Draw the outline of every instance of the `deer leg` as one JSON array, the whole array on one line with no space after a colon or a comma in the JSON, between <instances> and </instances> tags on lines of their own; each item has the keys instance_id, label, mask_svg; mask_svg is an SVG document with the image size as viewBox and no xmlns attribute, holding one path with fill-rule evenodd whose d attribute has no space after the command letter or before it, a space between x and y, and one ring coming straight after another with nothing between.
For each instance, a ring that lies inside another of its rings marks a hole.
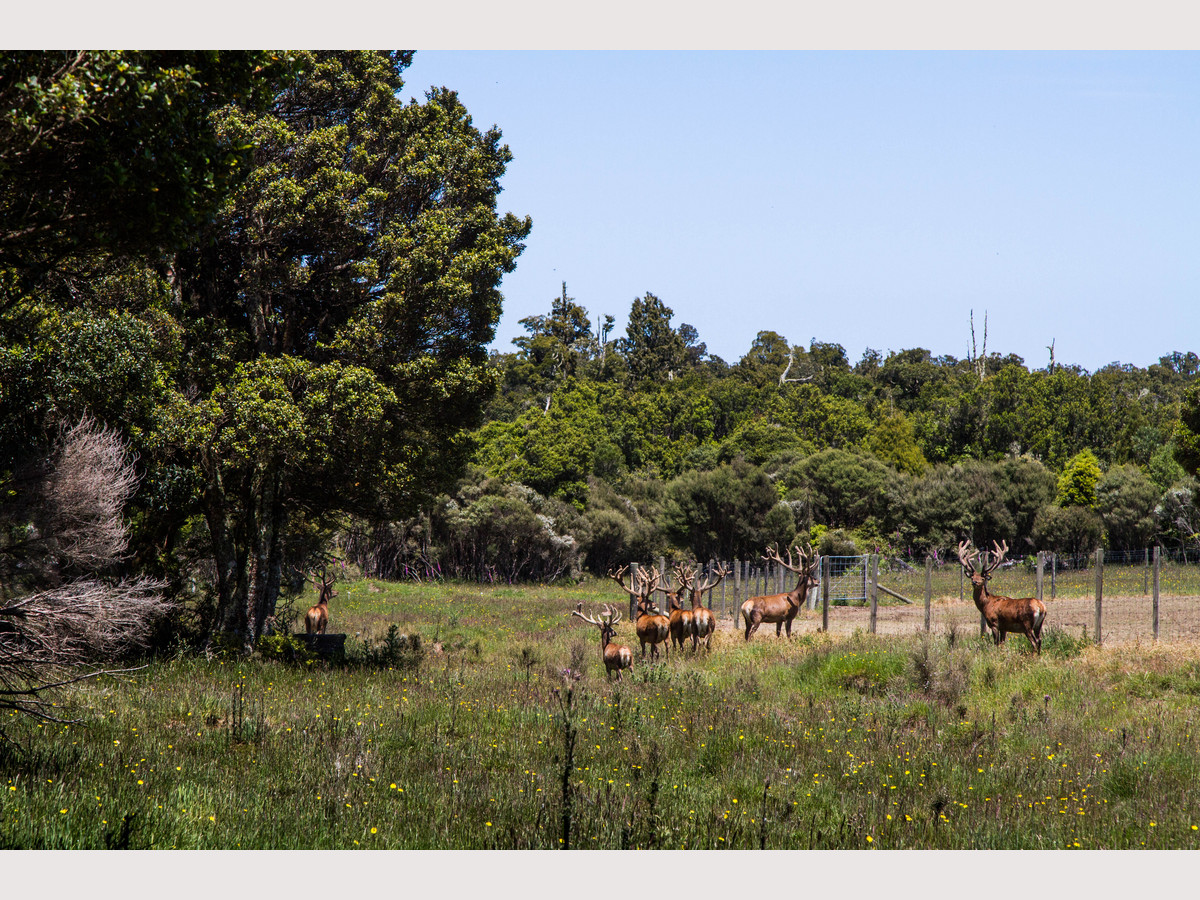
<instances>
[{"instance_id":1,"label":"deer leg","mask_svg":"<svg viewBox=\"0 0 1200 900\"><path fill-rule=\"evenodd\" d=\"M757 631L761 623L761 614L756 612L746 619L746 629L745 640L748 642L753 633Z\"/></svg>"}]
</instances>

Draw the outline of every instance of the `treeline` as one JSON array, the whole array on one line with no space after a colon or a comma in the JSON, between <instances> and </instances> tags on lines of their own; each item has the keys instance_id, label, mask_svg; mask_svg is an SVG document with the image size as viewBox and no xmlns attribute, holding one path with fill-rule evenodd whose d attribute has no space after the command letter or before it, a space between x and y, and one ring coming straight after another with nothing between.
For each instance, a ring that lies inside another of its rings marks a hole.
<instances>
[{"instance_id":1,"label":"treeline","mask_svg":"<svg viewBox=\"0 0 1200 900\"><path fill-rule=\"evenodd\" d=\"M824 551L875 548L916 555L963 540L1007 540L1014 553L1197 540L1196 476L1200 469L1200 359L1174 352L1146 369L1114 364L1091 374L1071 365L1031 369L1017 356L937 357L920 348L850 360L836 342L795 345L765 329L736 363L711 355L697 332L652 293L633 300L623 336L609 314L595 318L563 289L545 314L528 317L511 353L488 352L502 308L501 278L515 266L533 223L496 206L511 153L495 127L479 130L453 90L431 87L423 101L398 101L412 52L13 51L0 54L0 628L23 628L13 604L47 596L63 610L86 582L126 608L152 582L177 611L165 633L252 649L282 597L303 587L304 573L338 555L379 576L551 580L651 556L750 557L771 543L813 539ZM118 537L107 556L80 556L76 536L96 527ZM120 471L128 492L101 491L107 471Z\"/></svg>"},{"instance_id":2,"label":"treeline","mask_svg":"<svg viewBox=\"0 0 1200 900\"><path fill-rule=\"evenodd\" d=\"M624 337L612 339L612 316L595 318L568 295L566 284L547 314L526 318L514 352L491 354L498 387L483 426L475 431L473 465L458 487L411 521L357 529L353 548L364 567L381 575L443 574L484 579L551 579L583 568L600 574L615 562L664 554L707 559L754 555L772 541L813 540L827 552L879 551L916 556L951 548L960 540L1005 540L1017 554L1046 549L1064 553L1195 543L1200 526L1194 463L1185 469L1191 433L1180 412L1195 407L1200 358L1193 352L1171 352L1146 369L1114 363L1092 373L1070 364L1031 370L1018 355L934 356L922 347L884 354L869 349L853 364L838 343L792 344L774 331L761 331L745 355L732 364L709 353L694 327L673 323L674 311L652 293L633 300Z\"/></svg>"}]
</instances>

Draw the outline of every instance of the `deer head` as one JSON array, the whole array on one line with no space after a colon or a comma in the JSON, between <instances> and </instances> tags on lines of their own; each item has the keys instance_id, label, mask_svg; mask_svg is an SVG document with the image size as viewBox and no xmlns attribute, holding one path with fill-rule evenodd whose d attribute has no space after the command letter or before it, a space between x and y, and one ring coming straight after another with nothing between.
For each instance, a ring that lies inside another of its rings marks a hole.
<instances>
[{"instance_id":1,"label":"deer head","mask_svg":"<svg viewBox=\"0 0 1200 900\"><path fill-rule=\"evenodd\" d=\"M327 605L332 598L338 596L338 592L333 587L336 580L336 574L327 576L324 565L321 570L321 581L318 583L314 576L309 579L318 593L317 605Z\"/></svg>"},{"instance_id":2,"label":"deer head","mask_svg":"<svg viewBox=\"0 0 1200 900\"><path fill-rule=\"evenodd\" d=\"M602 646L607 646L615 633L615 624L621 620L620 612L607 604L604 605L605 613L598 617L590 617L582 612L582 600L571 614L578 617L600 629Z\"/></svg>"},{"instance_id":3,"label":"deer head","mask_svg":"<svg viewBox=\"0 0 1200 900\"><path fill-rule=\"evenodd\" d=\"M788 558L786 562L780 557L775 547L767 547L764 561L774 562L805 579L809 588L815 587L818 581L816 573L819 556L815 553L810 544L805 551L798 545L787 548ZM792 552L794 548L798 558L798 564L793 563Z\"/></svg>"},{"instance_id":4,"label":"deer head","mask_svg":"<svg viewBox=\"0 0 1200 900\"><path fill-rule=\"evenodd\" d=\"M970 548L970 541L963 541L958 544L958 555L960 563L974 586L985 589L992 572L1004 561L1008 551L1007 542L1000 543L993 541L993 558L991 562L983 565L977 569L976 564L980 556L980 550Z\"/></svg>"}]
</instances>

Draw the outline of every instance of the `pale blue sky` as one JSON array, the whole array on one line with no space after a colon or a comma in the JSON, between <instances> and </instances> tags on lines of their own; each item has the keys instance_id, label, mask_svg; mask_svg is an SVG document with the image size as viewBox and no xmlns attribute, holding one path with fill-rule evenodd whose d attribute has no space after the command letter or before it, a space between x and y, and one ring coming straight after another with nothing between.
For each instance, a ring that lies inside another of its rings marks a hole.
<instances>
[{"instance_id":1,"label":"pale blue sky","mask_svg":"<svg viewBox=\"0 0 1200 900\"><path fill-rule=\"evenodd\" d=\"M564 52L514 51L419 51L406 74L406 90L419 95L432 84L455 88L480 128L498 124L515 157L502 184L501 209L534 218L526 250L503 285L505 304L494 347L510 351L522 317L547 311L561 284L593 315L614 314L620 336L631 301L650 290L697 330L710 351L733 363L745 353L758 330L771 329L806 347L812 338L843 344L853 363L868 346L884 352L921 346L961 358L967 354L971 308L981 340L984 311L988 316L988 350L1022 355L1031 368L1045 366L1052 338L1058 361L1095 369L1113 360L1145 366L1171 350L1200 350L1200 53L923 52Z\"/></svg>"}]
</instances>

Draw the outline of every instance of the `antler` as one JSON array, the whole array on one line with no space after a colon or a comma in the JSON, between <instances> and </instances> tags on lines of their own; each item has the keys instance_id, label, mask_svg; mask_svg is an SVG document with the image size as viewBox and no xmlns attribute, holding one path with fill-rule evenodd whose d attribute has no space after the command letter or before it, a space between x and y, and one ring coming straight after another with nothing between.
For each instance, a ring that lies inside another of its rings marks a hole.
<instances>
[{"instance_id":1,"label":"antler","mask_svg":"<svg viewBox=\"0 0 1200 900\"><path fill-rule=\"evenodd\" d=\"M678 590L688 589L694 582L697 572L695 567L680 563L675 566L675 573L678 586Z\"/></svg>"},{"instance_id":2,"label":"antler","mask_svg":"<svg viewBox=\"0 0 1200 900\"><path fill-rule=\"evenodd\" d=\"M607 612L606 616L604 618L607 624L611 626L619 622L621 618L620 612L608 604L605 604L605 608Z\"/></svg>"},{"instance_id":3,"label":"antler","mask_svg":"<svg viewBox=\"0 0 1200 900\"><path fill-rule=\"evenodd\" d=\"M978 550L971 551L969 541L961 541L958 546L958 555L960 563L967 572L973 574L975 573L974 563L980 554Z\"/></svg>"},{"instance_id":4,"label":"antler","mask_svg":"<svg viewBox=\"0 0 1200 900\"><path fill-rule=\"evenodd\" d=\"M631 586L626 586L623 579L629 569L629 565L625 565L618 569L609 571L607 576L615 581L629 594L633 597L641 597L640 593Z\"/></svg>"},{"instance_id":5,"label":"antler","mask_svg":"<svg viewBox=\"0 0 1200 900\"><path fill-rule=\"evenodd\" d=\"M709 582L695 589L700 595L713 588L723 579L728 575L730 570L724 567L723 564L718 563L712 571L713 579Z\"/></svg>"},{"instance_id":6,"label":"antler","mask_svg":"<svg viewBox=\"0 0 1200 900\"><path fill-rule=\"evenodd\" d=\"M603 623L598 619L592 618L586 615L582 611L582 600L577 605L576 609L572 611L571 616L577 616L590 624L600 627Z\"/></svg>"},{"instance_id":7,"label":"antler","mask_svg":"<svg viewBox=\"0 0 1200 900\"><path fill-rule=\"evenodd\" d=\"M1008 551L1007 542L999 543L993 540L993 544L995 555L995 560L985 567L982 574L987 575L997 568L1004 560Z\"/></svg>"},{"instance_id":8,"label":"antler","mask_svg":"<svg viewBox=\"0 0 1200 900\"><path fill-rule=\"evenodd\" d=\"M651 566L648 571L644 568L639 568L637 575L639 586L639 590L637 594L644 600L648 599L658 587L661 580L661 574L656 567Z\"/></svg>"},{"instance_id":9,"label":"antler","mask_svg":"<svg viewBox=\"0 0 1200 900\"><path fill-rule=\"evenodd\" d=\"M810 564L812 557L812 549L811 544L803 551L798 544L788 548L788 559L785 563L774 547L767 547L764 560L776 562L783 567L796 574L803 574ZM799 558L799 566L794 565L792 561L792 552L794 548Z\"/></svg>"}]
</instances>

